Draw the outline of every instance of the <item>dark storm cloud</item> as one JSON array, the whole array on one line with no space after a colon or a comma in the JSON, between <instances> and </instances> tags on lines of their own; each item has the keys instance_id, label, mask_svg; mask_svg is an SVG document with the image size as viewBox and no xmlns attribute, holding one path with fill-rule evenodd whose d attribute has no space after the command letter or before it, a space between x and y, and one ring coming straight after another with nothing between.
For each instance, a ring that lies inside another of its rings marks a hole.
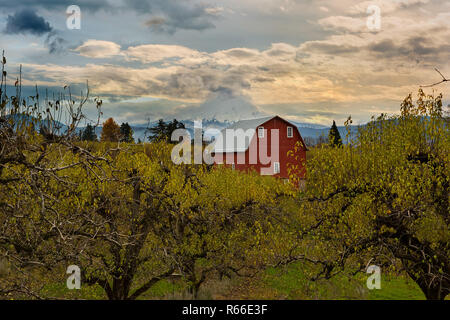
<instances>
[{"instance_id":1,"label":"dark storm cloud","mask_svg":"<svg viewBox=\"0 0 450 320\"><path fill-rule=\"evenodd\" d=\"M354 46L344 45L339 45L326 43L316 42L309 42L311 43L307 43L304 47L305 51L310 52L320 53L332 55L341 55L354 53L360 50L359 49L359 48Z\"/></svg>"},{"instance_id":2,"label":"dark storm cloud","mask_svg":"<svg viewBox=\"0 0 450 320\"><path fill-rule=\"evenodd\" d=\"M62 52L64 49L65 40L58 35L56 30L54 30L50 24L46 20L31 9L23 9L7 17L6 27L4 30L4 34L30 34L38 36L46 35L45 44L51 54Z\"/></svg>"},{"instance_id":3,"label":"dark storm cloud","mask_svg":"<svg viewBox=\"0 0 450 320\"><path fill-rule=\"evenodd\" d=\"M262 83L273 82L277 81L276 80L272 78L262 77L256 77L252 79L252 81Z\"/></svg>"},{"instance_id":4,"label":"dark storm cloud","mask_svg":"<svg viewBox=\"0 0 450 320\"><path fill-rule=\"evenodd\" d=\"M371 53L377 57L386 58L400 57L401 58L412 58L420 60L428 60L435 61L439 60L439 55L450 50L450 46L446 44L445 45L432 43L434 42L427 38L419 36L415 36L405 40L405 41L399 43L388 39L368 45L367 48Z\"/></svg>"},{"instance_id":5,"label":"dark storm cloud","mask_svg":"<svg viewBox=\"0 0 450 320\"><path fill-rule=\"evenodd\" d=\"M408 39L407 43L410 47L412 51L419 55L424 55L437 53L436 51L442 49L433 47L433 43L428 39L423 37L415 37Z\"/></svg>"},{"instance_id":6,"label":"dark storm cloud","mask_svg":"<svg viewBox=\"0 0 450 320\"><path fill-rule=\"evenodd\" d=\"M368 49L371 51L378 53L385 53L395 51L397 51L397 48L393 41L389 39L388 39L375 43L374 43L368 46Z\"/></svg>"},{"instance_id":7,"label":"dark storm cloud","mask_svg":"<svg viewBox=\"0 0 450 320\"><path fill-rule=\"evenodd\" d=\"M174 34L178 29L193 30L203 30L216 27L215 26L212 21L218 17L208 11L209 6L207 5L190 1L164 0L126 0L127 7L134 9L137 13L144 14L149 14L153 16L145 23L154 31Z\"/></svg>"},{"instance_id":8,"label":"dark storm cloud","mask_svg":"<svg viewBox=\"0 0 450 320\"><path fill-rule=\"evenodd\" d=\"M8 15L6 27L4 31L7 34L28 34L41 35L46 34L52 31L52 28L48 22L44 18L37 15L36 12L30 9L24 9L17 12L13 15Z\"/></svg>"},{"instance_id":9,"label":"dark storm cloud","mask_svg":"<svg viewBox=\"0 0 450 320\"><path fill-rule=\"evenodd\" d=\"M17 0L13 1L9 0L0 0L0 8L7 10L16 9L21 9L25 8L30 9L43 9L49 11L61 11L65 12L66 8L71 5L78 5L82 10L95 11L111 8L111 4L110 4L105 0L94 0L96 1L88 0L38 0L40 1L32 0Z\"/></svg>"},{"instance_id":10,"label":"dark storm cloud","mask_svg":"<svg viewBox=\"0 0 450 320\"><path fill-rule=\"evenodd\" d=\"M153 29L157 29L164 25L166 23L166 19L159 17L154 17L144 23L147 24L145 25Z\"/></svg>"},{"instance_id":11,"label":"dark storm cloud","mask_svg":"<svg viewBox=\"0 0 450 320\"><path fill-rule=\"evenodd\" d=\"M130 10L143 15L148 15L149 18L146 24L152 31L161 32L172 34L181 29L188 30L202 30L214 28L213 20L217 19L217 15L207 9L212 7L200 1L184 0L134 0L114 1L98 0L94 1L86 0L43 0L39 1L31 0L0 0L0 7L7 13L12 10L23 9L34 10L43 9L47 11L64 13L67 7L71 5L78 5L82 11L94 12L101 11L123 11Z\"/></svg>"},{"instance_id":12,"label":"dark storm cloud","mask_svg":"<svg viewBox=\"0 0 450 320\"><path fill-rule=\"evenodd\" d=\"M401 40L403 41L388 39L369 43L364 46L359 47L346 44L338 44L315 41L304 44L302 49L304 53L312 54L317 53L333 56L344 56L363 51L369 53L373 58L382 59L391 59L395 58L404 59L404 58L425 62L440 62L447 57L439 58L445 53L450 51L450 45L439 43L431 38L418 35Z\"/></svg>"},{"instance_id":13,"label":"dark storm cloud","mask_svg":"<svg viewBox=\"0 0 450 320\"><path fill-rule=\"evenodd\" d=\"M62 52L66 49L65 44L66 46L66 41L62 38L57 35L57 32L53 31L47 35L46 41L45 39L45 44L51 54L60 53Z\"/></svg>"}]
</instances>

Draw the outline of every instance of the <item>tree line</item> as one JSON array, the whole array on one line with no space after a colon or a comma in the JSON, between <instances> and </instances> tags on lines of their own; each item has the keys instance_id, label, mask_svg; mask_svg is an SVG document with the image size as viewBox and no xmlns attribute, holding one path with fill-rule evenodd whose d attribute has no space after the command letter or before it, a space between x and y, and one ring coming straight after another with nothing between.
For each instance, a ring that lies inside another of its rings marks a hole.
<instances>
[{"instance_id":1,"label":"tree line","mask_svg":"<svg viewBox=\"0 0 450 320\"><path fill-rule=\"evenodd\" d=\"M113 118L108 118L103 124L100 139L101 142L119 142L134 143L134 132L129 123L123 123L119 126ZM185 129L185 125L176 119L166 122L162 119L160 119L157 124L152 127L147 127L144 133L148 134L148 140L151 142L162 141L169 142L174 131L178 129ZM79 139L83 141L99 141L95 131L95 127L91 124L87 124L85 128L79 132ZM45 128L41 127L40 134L45 134ZM138 139L138 143L140 143L141 139Z\"/></svg>"}]
</instances>

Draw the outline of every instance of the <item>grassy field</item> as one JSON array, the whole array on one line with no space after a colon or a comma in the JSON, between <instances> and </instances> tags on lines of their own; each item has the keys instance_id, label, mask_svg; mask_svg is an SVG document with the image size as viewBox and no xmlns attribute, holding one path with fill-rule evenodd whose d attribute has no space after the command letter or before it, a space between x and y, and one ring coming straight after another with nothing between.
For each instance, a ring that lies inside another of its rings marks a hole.
<instances>
[{"instance_id":1,"label":"grassy field","mask_svg":"<svg viewBox=\"0 0 450 320\"><path fill-rule=\"evenodd\" d=\"M294 264L286 268L268 269L260 278L249 281L243 280L240 286L235 286L232 290L230 298L237 299L290 299L297 300L324 299L341 300L345 299L380 300L424 300L425 296L417 285L411 280L404 276L382 275L380 290L368 290L366 286L367 277L363 274L352 276L339 275L329 280L322 280L314 282L309 281L304 268L301 264Z\"/></svg>"},{"instance_id":2,"label":"grassy field","mask_svg":"<svg viewBox=\"0 0 450 320\"><path fill-rule=\"evenodd\" d=\"M363 274L351 278L344 275L337 276L329 280L322 280L314 282L309 281L302 264L298 263L284 268L269 268L262 274L254 279L238 278L230 280L212 281L205 284L200 294L199 299L261 299L318 300L325 299L342 300L346 299L379 300L423 300L425 297L418 286L407 277L382 274L381 290L368 290L366 286L367 277ZM106 299L106 295L99 286L82 286L81 290L68 290L64 282L46 286L42 292L56 298L71 299ZM190 299L183 281L171 281L163 280L158 283L145 294L141 299Z\"/></svg>"},{"instance_id":3,"label":"grassy field","mask_svg":"<svg viewBox=\"0 0 450 320\"><path fill-rule=\"evenodd\" d=\"M348 277L343 275L337 276L329 280L323 280L316 282L307 281L304 269L301 264L295 264L283 270L278 270L270 269L266 272L265 279L266 286L272 289L277 293L287 299L354 299L383 300L415 300L426 299L418 286L412 281L404 276L382 275L380 290L368 290L366 286L367 277L363 274L353 277Z\"/></svg>"}]
</instances>

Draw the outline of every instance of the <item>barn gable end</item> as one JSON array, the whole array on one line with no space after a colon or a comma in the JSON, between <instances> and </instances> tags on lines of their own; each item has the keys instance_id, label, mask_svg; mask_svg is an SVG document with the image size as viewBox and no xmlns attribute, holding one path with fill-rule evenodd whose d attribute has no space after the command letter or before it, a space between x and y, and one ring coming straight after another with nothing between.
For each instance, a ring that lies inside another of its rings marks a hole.
<instances>
[{"instance_id":1,"label":"barn gable end","mask_svg":"<svg viewBox=\"0 0 450 320\"><path fill-rule=\"evenodd\" d=\"M297 166L298 170L294 173L297 178L304 179L305 175L306 155L307 148L297 126L278 116L275 116L266 118L240 121L225 129L221 132L223 139L219 139L214 146L213 153L216 158L216 165L224 164L237 170L246 171L254 170L263 175L272 175L284 179L289 179L293 173L287 167ZM271 161L269 164L259 157L259 145L267 145L267 155L270 157L272 153L271 146L273 129L277 129L279 135L278 139L279 157L279 161ZM228 129L235 130L236 135L232 141L226 142L226 134ZM256 155L250 155L250 151L254 151L257 150ZM264 131L258 133L259 129L263 127ZM292 155L295 149L297 149L296 153ZM287 153L291 153L290 157Z\"/></svg>"}]
</instances>

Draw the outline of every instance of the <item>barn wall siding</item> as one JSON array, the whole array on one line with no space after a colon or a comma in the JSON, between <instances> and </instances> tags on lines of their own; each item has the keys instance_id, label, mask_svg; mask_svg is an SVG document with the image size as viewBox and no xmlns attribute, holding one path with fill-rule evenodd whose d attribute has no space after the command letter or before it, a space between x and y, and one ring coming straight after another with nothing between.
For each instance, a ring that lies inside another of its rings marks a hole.
<instances>
[{"instance_id":1,"label":"barn wall siding","mask_svg":"<svg viewBox=\"0 0 450 320\"><path fill-rule=\"evenodd\" d=\"M303 179L305 178L306 148L302 138L297 128L293 125L278 117L276 117L258 127L264 127L265 133L262 143L266 141L268 150L267 154L270 158L272 154L271 145L272 139L271 130L275 129L279 129L279 151L280 173L275 175L273 174L274 170L274 164L272 159L271 168L271 175L285 179L289 179L288 168L288 164L297 164L299 167L299 171L295 174L298 178ZM226 160L227 155L223 153L223 163L228 166L231 166L234 161L235 170L247 171L254 170L260 174L262 168L268 168L269 166L261 163L261 159L259 157L259 150L257 147L261 138L258 137L257 128L255 128L256 132L251 141L248 149L245 154L236 152L234 152L232 158L235 160L232 162ZM303 147L296 153L298 159L296 162L295 157L287 155L290 150L294 151L297 142L301 142ZM257 164L250 164L250 150L257 150ZM287 130L288 126L293 127L293 138L287 138ZM245 164L238 164L238 156L245 156Z\"/></svg>"}]
</instances>

